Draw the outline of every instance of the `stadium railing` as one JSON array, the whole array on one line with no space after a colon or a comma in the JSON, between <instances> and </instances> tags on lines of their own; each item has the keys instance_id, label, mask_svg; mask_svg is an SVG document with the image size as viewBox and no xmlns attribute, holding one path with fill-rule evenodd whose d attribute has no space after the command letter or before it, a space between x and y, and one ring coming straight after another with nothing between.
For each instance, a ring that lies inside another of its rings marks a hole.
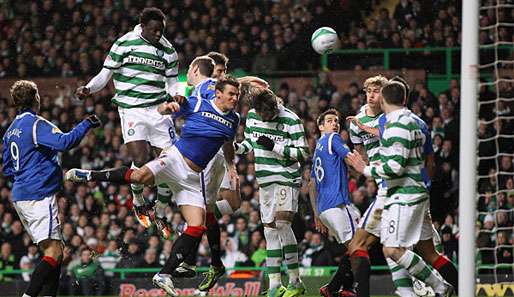
<instances>
[{"instance_id":1,"label":"stadium railing","mask_svg":"<svg viewBox=\"0 0 514 297\"><path fill-rule=\"evenodd\" d=\"M460 68L460 47L426 47L424 48L383 48L355 49L337 49L330 53L321 56L320 64L322 69L330 70L330 65L329 58L332 56L342 55L357 56L366 56L381 55L383 69L387 70L396 69L399 67L393 67L394 62L401 59L410 54L422 54L428 56L436 54L444 54L444 72L429 73L429 78L433 77L434 78L438 77L447 79L448 80L459 76ZM512 46L506 45L500 45L498 49L504 50L511 55L514 50ZM488 49L494 50L493 46L486 45L482 48L486 50ZM417 61L421 64L426 63L428 68L430 61ZM393 57L394 53L402 55L398 57Z\"/></svg>"},{"instance_id":2,"label":"stadium railing","mask_svg":"<svg viewBox=\"0 0 514 297\"><path fill-rule=\"evenodd\" d=\"M105 272L110 272L114 273L119 274L120 279L125 279L127 273L152 273L160 271L160 268L114 268L110 269L104 269ZM330 276L333 271L337 270L338 266L324 266L320 267L313 267L299 268L304 271L302 274L309 276ZM227 271L266 271L266 267L234 267L232 268L226 268ZM0 270L0 280L3 275L18 275L27 272L33 271L31 270L12 269L14 270ZM388 266L372 266L372 271L387 271L389 270ZM197 270L199 272L204 272L208 271L209 267L198 267Z\"/></svg>"}]
</instances>

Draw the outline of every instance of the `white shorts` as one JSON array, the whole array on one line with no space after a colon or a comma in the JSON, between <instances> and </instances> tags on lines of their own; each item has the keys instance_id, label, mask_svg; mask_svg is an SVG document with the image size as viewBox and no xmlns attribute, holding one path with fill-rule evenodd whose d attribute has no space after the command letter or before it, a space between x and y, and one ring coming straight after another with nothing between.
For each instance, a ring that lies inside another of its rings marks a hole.
<instances>
[{"instance_id":1,"label":"white shorts","mask_svg":"<svg viewBox=\"0 0 514 297\"><path fill-rule=\"evenodd\" d=\"M387 190L382 188L378 190L377 196L374 202L369 206L365 212L361 221L360 228L377 237L380 238L381 232L381 223L384 203L386 196Z\"/></svg>"},{"instance_id":2,"label":"white shorts","mask_svg":"<svg viewBox=\"0 0 514 297\"><path fill-rule=\"evenodd\" d=\"M427 198L425 201L412 205L392 204L386 209L385 207L382 216L381 242L386 247L401 247L408 248L414 246L421 240L427 240L432 238L433 231L430 213L429 210L429 201Z\"/></svg>"},{"instance_id":3,"label":"white shorts","mask_svg":"<svg viewBox=\"0 0 514 297\"><path fill-rule=\"evenodd\" d=\"M189 167L185 161L182 155L175 146L173 146L163 150L158 158L150 162L145 165L152 171L155 179L155 184L159 184L164 183L168 185L173 194L173 199L178 206L183 205L190 205L205 208L205 202L201 186L200 177L200 173L196 172Z\"/></svg>"},{"instance_id":4,"label":"white shorts","mask_svg":"<svg viewBox=\"0 0 514 297\"><path fill-rule=\"evenodd\" d=\"M157 111L158 105L139 108L126 108L118 107L118 110L121 121L121 126L124 143L143 140L149 142L152 146L163 149L168 147L175 143L176 135L175 128L171 116L167 115L162 115Z\"/></svg>"},{"instance_id":5,"label":"white shorts","mask_svg":"<svg viewBox=\"0 0 514 297\"><path fill-rule=\"evenodd\" d=\"M359 221L359 215L357 211L350 205L343 205L337 208L331 208L324 211L319 215L321 222L328 228L331 235L336 239L338 243L345 243L353 238Z\"/></svg>"},{"instance_id":6,"label":"white shorts","mask_svg":"<svg viewBox=\"0 0 514 297\"><path fill-rule=\"evenodd\" d=\"M201 174L202 182L203 187L205 187L205 199L207 205L212 205L217 201L218 195L220 189L227 189L232 190L230 183L230 179L227 172L225 164L225 159L222 150L219 150L217 154L214 157L208 164L204 170Z\"/></svg>"},{"instance_id":7,"label":"white shorts","mask_svg":"<svg viewBox=\"0 0 514 297\"><path fill-rule=\"evenodd\" d=\"M59 214L57 201L55 195L51 195L41 200L17 201L14 202L14 206L24 227L34 243L38 244L44 240L49 239L62 240L61 228L58 216Z\"/></svg>"},{"instance_id":8,"label":"white shorts","mask_svg":"<svg viewBox=\"0 0 514 297\"><path fill-rule=\"evenodd\" d=\"M259 203L260 207L261 219L262 223L267 224L271 223L275 220L276 212L283 211L293 212L296 213L298 209L298 204L299 188L274 184L262 188L261 186L259 189Z\"/></svg>"}]
</instances>

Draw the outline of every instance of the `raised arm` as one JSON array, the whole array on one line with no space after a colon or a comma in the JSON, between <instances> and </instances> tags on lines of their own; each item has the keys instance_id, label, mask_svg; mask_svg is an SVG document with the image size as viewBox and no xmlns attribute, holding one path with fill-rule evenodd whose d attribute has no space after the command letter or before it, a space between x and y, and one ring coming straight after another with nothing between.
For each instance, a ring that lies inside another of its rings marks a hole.
<instances>
[{"instance_id":1,"label":"raised arm","mask_svg":"<svg viewBox=\"0 0 514 297\"><path fill-rule=\"evenodd\" d=\"M411 146L413 142L410 131L400 123L393 123L384 132L383 138L380 149L380 162L378 162L372 166L366 166L363 173L367 176L372 176L375 178L393 178L401 176L407 164L409 158Z\"/></svg>"},{"instance_id":2,"label":"raised arm","mask_svg":"<svg viewBox=\"0 0 514 297\"><path fill-rule=\"evenodd\" d=\"M41 145L59 151L65 151L77 146L90 129L101 125L100 120L94 115L93 115L86 118L71 130L70 132L66 133L61 132L56 126L46 120L42 119L37 120L34 124L34 133L33 137L34 143L37 146Z\"/></svg>"}]
</instances>

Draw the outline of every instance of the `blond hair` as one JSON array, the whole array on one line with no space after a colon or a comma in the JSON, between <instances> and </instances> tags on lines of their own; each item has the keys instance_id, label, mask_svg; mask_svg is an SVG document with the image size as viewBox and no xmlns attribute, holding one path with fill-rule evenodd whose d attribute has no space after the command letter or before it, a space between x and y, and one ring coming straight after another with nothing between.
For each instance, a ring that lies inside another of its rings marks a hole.
<instances>
[{"instance_id":1,"label":"blond hair","mask_svg":"<svg viewBox=\"0 0 514 297\"><path fill-rule=\"evenodd\" d=\"M381 88L385 86L388 82L388 80L385 76L379 75L375 75L377 76L370 77L364 81L364 87L365 89L369 87L370 86L376 86Z\"/></svg>"}]
</instances>

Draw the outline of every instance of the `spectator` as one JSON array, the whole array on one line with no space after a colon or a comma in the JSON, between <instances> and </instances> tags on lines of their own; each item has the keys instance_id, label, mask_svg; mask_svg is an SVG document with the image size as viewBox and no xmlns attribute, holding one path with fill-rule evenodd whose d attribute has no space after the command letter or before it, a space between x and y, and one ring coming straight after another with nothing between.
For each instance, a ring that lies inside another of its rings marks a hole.
<instances>
[{"instance_id":1,"label":"spectator","mask_svg":"<svg viewBox=\"0 0 514 297\"><path fill-rule=\"evenodd\" d=\"M4 270L8 271L19 268L15 256L12 252L12 248L10 243L6 242L5 242L1 245L0 254L0 270ZM3 282L13 281L15 275L11 274L3 274L1 275L0 276L0 280Z\"/></svg>"},{"instance_id":2,"label":"spectator","mask_svg":"<svg viewBox=\"0 0 514 297\"><path fill-rule=\"evenodd\" d=\"M104 291L104 273L102 267L93 259L90 249L85 248L80 251L80 261L76 266L71 267L72 277L75 279L77 286L72 283L72 294L82 296L98 296L103 295Z\"/></svg>"},{"instance_id":3,"label":"spectator","mask_svg":"<svg viewBox=\"0 0 514 297\"><path fill-rule=\"evenodd\" d=\"M329 252L325 247L321 237L321 233L313 233L310 241L308 247L303 255L302 264L304 267L317 266L335 266L335 261Z\"/></svg>"},{"instance_id":4,"label":"spectator","mask_svg":"<svg viewBox=\"0 0 514 297\"><path fill-rule=\"evenodd\" d=\"M139 267L144 268L158 268L162 266L158 263L157 250L154 248L148 248L145 252L142 264L139 265ZM147 272L140 274L140 277L151 277L156 273L154 272Z\"/></svg>"},{"instance_id":5,"label":"spectator","mask_svg":"<svg viewBox=\"0 0 514 297\"><path fill-rule=\"evenodd\" d=\"M41 257L39 253L39 248L35 245L33 244L28 247L28 251L27 254L22 257L20 261L20 269L25 270L30 270L34 269L41 259ZM30 282L31 272L23 272L22 274L22 278L24 282Z\"/></svg>"}]
</instances>

